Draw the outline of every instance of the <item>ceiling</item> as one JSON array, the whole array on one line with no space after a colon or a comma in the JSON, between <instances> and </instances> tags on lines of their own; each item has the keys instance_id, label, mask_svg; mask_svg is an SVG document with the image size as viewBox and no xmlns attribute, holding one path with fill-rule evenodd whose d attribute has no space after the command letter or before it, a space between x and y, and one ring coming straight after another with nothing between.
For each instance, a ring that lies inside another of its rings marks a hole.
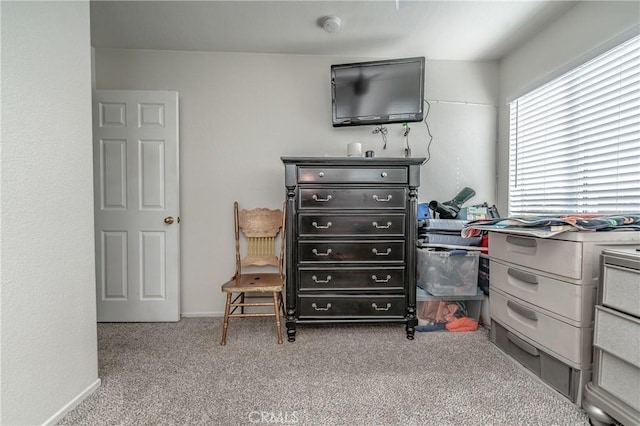
<instances>
[{"instance_id":1,"label":"ceiling","mask_svg":"<svg viewBox=\"0 0 640 426\"><path fill-rule=\"evenodd\" d=\"M382 0L372 1L271 1L267 0L257 1L97 1L91 0L91 29L92 45L97 48L149 49L290 54L387 57L425 56L429 59L472 60L496 60L552 22L577 3L573 1L513 0L491 1ZM319 24L321 17L335 15L342 19L342 28L334 33L326 33Z\"/></svg>"}]
</instances>

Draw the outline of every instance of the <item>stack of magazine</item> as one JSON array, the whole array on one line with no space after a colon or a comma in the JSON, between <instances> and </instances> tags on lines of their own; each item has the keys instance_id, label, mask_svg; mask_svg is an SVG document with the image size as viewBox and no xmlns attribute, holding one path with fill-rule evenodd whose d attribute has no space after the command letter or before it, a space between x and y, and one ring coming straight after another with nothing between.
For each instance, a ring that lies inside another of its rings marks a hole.
<instances>
[{"instance_id":1,"label":"stack of magazine","mask_svg":"<svg viewBox=\"0 0 640 426\"><path fill-rule=\"evenodd\" d=\"M433 247L456 248L465 248L472 250L477 247L478 250L482 240L482 236L467 237L469 238L462 237L461 232L468 222L467 220L445 219L424 219L418 221L418 239L417 243L418 247Z\"/></svg>"}]
</instances>

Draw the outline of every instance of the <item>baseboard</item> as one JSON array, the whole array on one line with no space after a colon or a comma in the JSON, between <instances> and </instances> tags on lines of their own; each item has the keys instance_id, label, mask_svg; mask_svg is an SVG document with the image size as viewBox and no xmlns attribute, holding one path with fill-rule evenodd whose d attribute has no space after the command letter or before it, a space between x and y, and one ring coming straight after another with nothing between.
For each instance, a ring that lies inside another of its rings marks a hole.
<instances>
[{"instance_id":1,"label":"baseboard","mask_svg":"<svg viewBox=\"0 0 640 426\"><path fill-rule=\"evenodd\" d=\"M208 317L222 317L224 316L224 312L220 311L221 312L189 312L187 313L183 312L181 313L181 317L187 318Z\"/></svg>"},{"instance_id":2,"label":"baseboard","mask_svg":"<svg viewBox=\"0 0 640 426\"><path fill-rule=\"evenodd\" d=\"M46 421L42 424L47 426L56 424L68 413L78 406L83 400L89 396L99 388L102 380L98 378L95 382L94 382L78 395L74 398L51 417Z\"/></svg>"}]
</instances>

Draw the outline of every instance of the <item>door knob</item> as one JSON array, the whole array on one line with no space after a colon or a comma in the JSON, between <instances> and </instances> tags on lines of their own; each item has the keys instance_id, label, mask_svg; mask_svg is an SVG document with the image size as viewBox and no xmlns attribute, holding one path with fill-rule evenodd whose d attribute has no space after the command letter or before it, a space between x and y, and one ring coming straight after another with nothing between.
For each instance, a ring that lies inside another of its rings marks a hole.
<instances>
[{"instance_id":1,"label":"door knob","mask_svg":"<svg viewBox=\"0 0 640 426\"><path fill-rule=\"evenodd\" d=\"M169 225L174 223L174 218L171 216L169 216L164 218L164 223L169 224Z\"/></svg>"}]
</instances>

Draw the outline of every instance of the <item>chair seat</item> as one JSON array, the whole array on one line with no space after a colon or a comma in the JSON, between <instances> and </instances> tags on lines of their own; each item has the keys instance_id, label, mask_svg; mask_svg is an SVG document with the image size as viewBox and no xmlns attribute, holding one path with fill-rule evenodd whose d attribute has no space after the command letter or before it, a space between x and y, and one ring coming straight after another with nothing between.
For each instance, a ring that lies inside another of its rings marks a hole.
<instances>
[{"instance_id":1,"label":"chair seat","mask_svg":"<svg viewBox=\"0 0 640 426\"><path fill-rule=\"evenodd\" d=\"M272 292L283 291L284 283L282 276L278 273L246 273L234 278L223 284L221 288L223 292L233 293L236 292Z\"/></svg>"}]
</instances>

